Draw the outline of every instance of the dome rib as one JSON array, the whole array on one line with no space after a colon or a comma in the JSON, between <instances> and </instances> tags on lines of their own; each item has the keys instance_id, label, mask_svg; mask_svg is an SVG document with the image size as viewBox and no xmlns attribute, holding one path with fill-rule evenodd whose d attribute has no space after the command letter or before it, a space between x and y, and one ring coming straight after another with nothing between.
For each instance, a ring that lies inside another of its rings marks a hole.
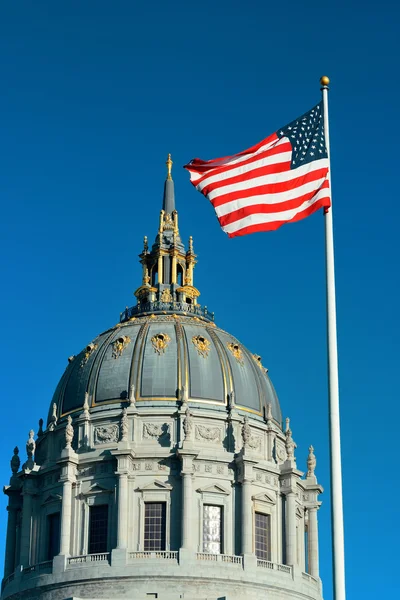
<instances>
[{"instance_id":1,"label":"dome rib","mask_svg":"<svg viewBox=\"0 0 400 600\"><path fill-rule=\"evenodd\" d=\"M107 410L119 404L123 407L128 400L130 386L134 383L137 406L160 406L160 401L169 404L178 402L183 396L184 388L190 402L200 406L226 408L229 394L234 391L237 408L263 419L268 402L272 405L273 418L281 424L281 413L275 390L265 370L256 364L254 357L247 348L229 333L189 315L154 315L134 319L105 332L93 340L94 347L81 368L81 364L85 357L85 349L69 364L58 385L52 402L56 402L60 418L71 412L82 410L86 390L91 397L91 410ZM128 336L130 340L117 357L113 357L113 343L121 336ZM166 339L161 341L165 346L159 353L154 345L158 342L151 339L165 333ZM52 412L52 405L49 413L50 419Z\"/></svg>"}]
</instances>

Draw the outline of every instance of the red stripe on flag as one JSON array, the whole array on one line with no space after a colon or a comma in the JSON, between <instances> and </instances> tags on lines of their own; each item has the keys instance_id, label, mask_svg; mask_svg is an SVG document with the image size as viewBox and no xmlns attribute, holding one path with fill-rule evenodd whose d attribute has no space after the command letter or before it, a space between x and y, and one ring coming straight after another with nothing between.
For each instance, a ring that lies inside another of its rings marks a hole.
<instances>
[{"instance_id":1,"label":"red stripe on flag","mask_svg":"<svg viewBox=\"0 0 400 600\"><path fill-rule=\"evenodd\" d=\"M319 200L311 206L295 215L292 219L264 223L248 226L231 233L226 234L231 238L258 232L273 231L277 229L286 223L300 221L323 207L327 208L330 207L330 196Z\"/></svg>"},{"instance_id":2,"label":"red stripe on flag","mask_svg":"<svg viewBox=\"0 0 400 600\"><path fill-rule=\"evenodd\" d=\"M257 186L255 182L254 187L230 192L220 196L210 201L215 208L229 202L259 195L264 195L288 192L306 184L326 177L328 170L325 166L323 168L313 171L311 171L297 178L285 180L286 181ZM275 203L270 206L278 206L279 203ZM314 190L313 193L314 195L317 190ZM225 186L219 186L222 188Z\"/></svg>"},{"instance_id":3,"label":"red stripe on flag","mask_svg":"<svg viewBox=\"0 0 400 600\"><path fill-rule=\"evenodd\" d=\"M256 214L271 214L291 210L298 208L307 201L311 201L315 196L317 192L313 190L313 191L291 200L273 204L256 204L240 208L240 209L231 212L218 218L221 226L225 226L246 217ZM330 189L327 181L318 191L321 189Z\"/></svg>"}]
</instances>

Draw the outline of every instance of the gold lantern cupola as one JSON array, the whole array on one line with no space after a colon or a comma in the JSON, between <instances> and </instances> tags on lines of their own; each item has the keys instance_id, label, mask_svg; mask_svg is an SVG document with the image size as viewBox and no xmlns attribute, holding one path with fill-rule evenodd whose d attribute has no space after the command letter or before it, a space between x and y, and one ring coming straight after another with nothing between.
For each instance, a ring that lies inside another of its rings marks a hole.
<instances>
[{"instance_id":1,"label":"gold lantern cupola","mask_svg":"<svg viewBox=\"0 0 400 600\"><path fill-rule=\"evenodd\" d=\"M172 170L173 162L170 153L166 161L167 175L164 185L163 201L160 213L158 231L155 242L149 251L147 237L144 238L143 252L139 255L143 270L142 277L142 285L134 292L138 302L138 307L151 306L154 310L154 303L169 305L175 312L179 311L179 306L196 306L200 292L193 286L193 272L196 261L196 256L193 249L193 238L189 238L189 248L187 252L180 236L178 224L178 213L175 207L175 199L174 182L172 178Z\"/></svg>"}]
</instances>

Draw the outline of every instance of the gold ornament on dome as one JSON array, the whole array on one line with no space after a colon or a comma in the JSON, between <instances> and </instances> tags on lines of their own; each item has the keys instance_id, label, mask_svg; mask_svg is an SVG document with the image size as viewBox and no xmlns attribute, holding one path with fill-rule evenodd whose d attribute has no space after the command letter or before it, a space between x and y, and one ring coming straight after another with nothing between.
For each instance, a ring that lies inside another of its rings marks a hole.
<instances>
[{"instance_id":1,"label":"gold ornament on dome","mask_svg":"<svg viewBox=\"0 0 400 600\"><path fill-rule=\"evenodd\" d=\"M232 342L227 344L227 346L230 351L238 363L242 365L244 364L243 355L240 345Z\"/></svg>"},{"instance_id":2,"label":"gold ornament on dome","mask_svg":"<svg viewBox=\"0 0 400 600\"><path fill-rule=\"evenodd\" d=\"M161 301L164 302L170 302L173 300L172 295L169 289L167 288L168 289L164 289L161 295Z\"/></svg>"},{"instance_id":3,"label":"gold ornament on dome","mask_svg":"<svg viewBox=\"0 0 400 600\"><path fill-rule=\"evenodd\" d=\"M115 359L119 358L122 354L124 350L131 341L130 337L128 336L121 336L114 341L112 345L113 346L112 357Z\"/></svg>"},{"instance_id":4,"label":"gold ornament on dome","mask_svg":"<svg viewBox=\"0 0 400 600\"><path fill-rule=\"evenodd\" d=\"M155 351L158 355L160 355L164 354L171 340L171 339L168 334L164 333L161 333L154 335L151 339L152 344Z\"/></svg>"},{"instance_id":5,"label":"gold ornament on dome","mask_svg":"<svg viewBox=\"0 0 400 600\"><path fill-rule=\"evenodd\" d=\"M87 345L87 347L85 349L85 353L82 359L80 366L82 368L88 361L91 355L97 348L97 344L91 343Z\"/></svg>"},{"instance_id":6,"label":"gold ornament on dome","mask_svg":"<svg viewBox=\"0 0 400 600\"><path fill-rule=\"evenodd\" d=\"M255 362L260 369L262 371L266 373L267 371L268 373L268 369L263 366L261 356L256 354L252 354L253 358L254 358Z\"/></svg>"},{"instance_id":7,"label":"gold ornament on dome","mask_svg":"<svg viewBox=\"0 0 400 600\"><path fill-rule=\"evenodd\" d=\"M196 348L198 352L198 354L204 358L207 358L210 351L211 347L210 341L203 336L199 335L192 337L192 342Z\"/></svg>"}]
</instances>

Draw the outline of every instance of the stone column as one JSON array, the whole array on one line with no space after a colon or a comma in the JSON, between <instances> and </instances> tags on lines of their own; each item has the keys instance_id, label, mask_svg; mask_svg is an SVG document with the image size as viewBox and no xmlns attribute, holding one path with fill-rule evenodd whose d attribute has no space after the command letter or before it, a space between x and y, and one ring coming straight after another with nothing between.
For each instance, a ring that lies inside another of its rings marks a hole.
<instances>
[{"instance_id":1,"label":"stone column","mask_svg":"<svg viewBox=\"0 0 400 600\"><path fill-rule=\"evenodd\" d=\"M20 564L24 567L30 566L30 557L31 535L32 506L32 495L30 491L24 489L23 498L22 518L21 531L20 558Z\"/></svg>"},{"instance_id":2,"label":"stone column","mask_svg":"<svg viewBox=\"0 0 400 600\"><path fill-rule=\"evenodd\" d=\"M317 578L319 577L319 558L318 535L317 507L313 507L308 509L308 570L311 575Z\"/></svg>"},{"instance_id":3,"label":"stone column","mask_svg":"<svg viewBox=\"0 0 400 600\"><path fill-rule=\"evenodd\" d=\"M286 565L294 565L296 561L296 541L297 543L296 535L296 496L294 492L288 492L286 495Z\"/></svg>"},{"instance_id":4,"label":"stone column","mask_svg":"<svg viewBox=\"0 0 400 600\"><path fill-rule=\"evenodd\" d=\"M187 550L191 550L193 538L192 523L192 473L182 473L182 485L183 489L182 494L183 503L182 518L182 540L181 547Z\"/></svg>"},{"instance_id":5,"label":"stone column","mask_svg":"<svg viewBox=\"0 0 400 600\"><path fill-rule=\"evenodd\" d=\"M193 449L193 445L191 441L191 433L193 426L193 420L189 410L185 417L186 421L185 424L186 430L185 435L185 439L182 443L182 448L178 450L177 455L182 462L182 468L181 472L182 482L182 507L181 530L181 545L179 553L179 560L183 563L192 561L194 557L194 549L197 539L197 532L193 526L193 475L194 467L193 462L197 457L197 453Z\"/></svg>"},{"instance_id":6,"label":"stone column","mask_svg":"<svg viewBox=\"0 0 400 600\"><path fill-rule=\"evenodd\" d=\"M6 577L15 571L15 566L16 535L17 523L17 507L7 506L8 515L7 534L6 541L5 562L4 573L4 577Z\"/></svg>"},{"instance_id":7,"label":"stone column","mask_svg":"<svg viewBox=\"0 0 400 600\"><path fill-rule=\"evenodd\" d=\"M172 284L176 284L177 280L177 255L174 253L172 256L172 265L171 282Z\"/></svg>"},{"instance_id":8,"label":"stone column","mask_svg":"<svg viewBox=\"0 0 400 600\"><path fill-rule=\"evenodd\" d=\"M71 526L72 504L72 482L68 480L63 482L62 499L61 519L60 550L60 555L70 556L70 538Z\"/></svg>"},{"instance_id":9,"label":"stone column","mask_svg":"<svg viewBox=\"0 0 400 600\"><path fill-rule=\"evenodd\" d=\"M61 519L60 532L60 548L59 557L70 557L71 542L72 497L72 489L73 485L76 481L76 467L79 459L73 449L69 446L64 448L61 453L61 458L58 462L61 466L61 472L60 481L63 485L62 494Z\"/></svg>"},{"instance_id":10,"label":"stone column","mask_svg":"<svg viewBox=\"0 0 400 600\"><path fill-rule=\"evenodd\" d=\"M163 283L163 257L161 254L158 258L158 282L159 284Z\"/></svg>"},{"instance_id":11,"label":"stone column","mask_svg":"<svg viewBox=\"0 0 400 600\"><path fill-rule=\"evenodd\" d=\"M242 554L253 554L253 544L252 501L252 482L248 479L244 479L242 483Z\"/></svg>"},{"instance_id":12,"label":"stone column","mask_svg":"<svg viewBox=\"0 0 400 600\"><path fill-rule=\"evenodd\" d=\"M120 473L118 481L118 519L117 542L117 549L126 549L128 544L128 529L127 525L128 521L128 475L125 473Z\"/></svg>"}]
</instances>

